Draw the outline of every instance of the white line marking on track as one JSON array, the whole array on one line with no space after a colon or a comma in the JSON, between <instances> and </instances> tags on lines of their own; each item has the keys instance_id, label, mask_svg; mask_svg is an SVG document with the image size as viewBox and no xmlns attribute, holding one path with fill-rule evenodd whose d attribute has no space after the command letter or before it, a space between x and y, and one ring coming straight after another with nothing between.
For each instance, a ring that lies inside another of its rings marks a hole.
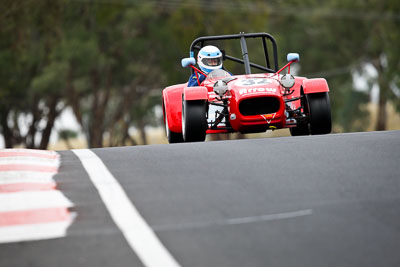
<instances>
[{"instance_id":1,"label":"white line marking on track","mask_svg":"<svg viewBox=\"0 0 400 267\"><path fill-rule=\"evenodd\" d=\"M274 214L270 214L258 216L251 217L237 218L227 219L224 223L224 224L231 225L238 224L251 223L263 221L268 221L286 219L293 218L301 216L311 215L313 210L309 209L307 210L302 210L291 212L282 213Z\"/></svg>"},{"instance_id":2,"label":"white line marking on track","mask_svg":"<svg viewBox=\"0 0 400 267\"><path fill-rule=\"evenodd\" d=\"M217 221L199 222L185 223L179 224L157 225L153 226L154 231L177 230L190 229L197 228L201 228L215 226L235 225L239 224L256 223L256 222L269 221L294 218L302 216L311 215L313 210L308 209L306 210L302 210L291 212L282 213L248 217L236 218L232 218L224 220Z\"/></svg>"},{"instance_id":3,"label":"white line marking on track","mask_svg":"<svg viewBox=\"0 0 400 267\"><path fill-rule=\"evenodd\" d=\"M83 149L79 150L71 150L75 153L82 163L91 180L97 189L111 216L116 224L120 229L131 247L141 260L145 266L151 267L155 266L172 267L176 267L180 266L179 264L167 250L141 215L129 199L121 186L97 155L88 149Z\"/></svg>"}]
</instances>

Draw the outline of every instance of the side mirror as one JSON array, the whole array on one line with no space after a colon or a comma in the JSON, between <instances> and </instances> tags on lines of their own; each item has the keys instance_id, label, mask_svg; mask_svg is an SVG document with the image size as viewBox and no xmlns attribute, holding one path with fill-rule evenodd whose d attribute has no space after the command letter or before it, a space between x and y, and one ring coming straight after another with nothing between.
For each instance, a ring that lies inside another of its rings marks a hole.
<instances>
[{"instance_id":1,"label":"side mirror","mask_svg":"<svg viewBox=\"0 0 400 267\"><path fill-rule=\"evenodd\" d=\"M299 54L297 53L288 53L287 56L287 60L288 62L295 61L299 61Z\"/></svg>"},{"instance_id":2,"label":"side mirror","mask_svg":"<svg viewBox=\"0 0 400 267\"><path fill-rule=\"evenodd\" d=\"M190 66L193 65L193 67L196 63L196 62L195 58L191 57L187 58L183 58L181 61L182 68L183 67L185 68Z\"/></svg>"}]
</instances>

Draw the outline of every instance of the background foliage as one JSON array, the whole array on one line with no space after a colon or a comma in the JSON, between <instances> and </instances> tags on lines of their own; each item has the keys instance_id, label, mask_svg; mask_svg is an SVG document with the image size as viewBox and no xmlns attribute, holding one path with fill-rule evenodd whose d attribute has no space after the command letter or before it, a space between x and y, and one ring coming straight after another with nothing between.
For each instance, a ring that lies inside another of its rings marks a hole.
<instances>
[{"instance_id":1,"label":"background foliage","mask_svg":"<svg viewBox=\"0 0 400 267\"><path fill-rule=\"evenodd\" d=\"M71 108L82 129L89 147L128 145L147 142L146 125L161 125L155 116L155 106L160 104L161 89L169 85L186 82L189 72L180 67L180 59L188 56L188 48L192 40L198 36L228 34L243 32L269 32L277 38L280 66L284 63L286 52L298 52L302 56L297 71L298 75L310 77L325 77L330 85L332 107L335 131L363 131L371 113L367 110L372 88L379 89L378 111L375 129L386 130L387 112L387 103L391 103L400 112L400 30L400 2L395 0L328 0L323 2L312 0L263 1L173 0L166 1L102 0L2 0L0 4L1 9L0 22L0 127L6 147L23 146L30 148L47 148L55 121L66 108ZM68 138L77 136L67 128L59 132L60 139L68 143ZM135 126L140 132L140 140L135 140L128 131ZM365 85L362 89L355 86L357 80L362 80Z\"/></svg>"}]
</instances>

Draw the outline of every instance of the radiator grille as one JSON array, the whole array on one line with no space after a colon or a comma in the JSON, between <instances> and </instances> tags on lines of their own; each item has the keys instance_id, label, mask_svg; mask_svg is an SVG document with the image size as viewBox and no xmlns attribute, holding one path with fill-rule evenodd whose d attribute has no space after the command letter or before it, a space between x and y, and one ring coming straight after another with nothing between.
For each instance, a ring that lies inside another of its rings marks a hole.
<instances>
[{"instance_id":1,"label":"radiator grille","mask_svg":"<svg viewBox=\"0 0 400 267\"><path fill-rule=\"evenodd\" d=\"M274 113L278 111L280 107L280 103L278 99L274 97L261 97L257 98L251 98L242 100L239 105L239 110L242 115L247 116L265 114Z\"/></svg>"}]
</instances>

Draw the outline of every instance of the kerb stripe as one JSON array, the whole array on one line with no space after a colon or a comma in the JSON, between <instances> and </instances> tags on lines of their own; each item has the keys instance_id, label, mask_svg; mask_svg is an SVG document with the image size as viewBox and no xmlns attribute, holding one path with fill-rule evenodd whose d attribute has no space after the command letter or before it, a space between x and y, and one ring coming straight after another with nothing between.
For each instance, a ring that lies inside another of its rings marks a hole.
<instances>
[{"instance_id":1,"label":"kerb stripe","mask_svg":"<svg viewBox=\"0 0 400 267\"><path fill-rule=\"evenodd\" d=\"M5 150L7 151L0 151L0 158L7 157L5 158L12 157L32 157L48 159L56 159L59 157L58 154L56 154L46 153L48 154L31 152L15 151L9 151Z\"/></svg>"},{"instance_id":2,"label":"kerb stripe","mask_svg":"<svg viewBox=\"0 0 400 267\"><path fill-rule=\"evenodd\" d=\"M47 223L61 221L71 221L70 214L68 208L60 207L54 208L47 208L35 210L14 211L8 212L0 212L0 226L6 226L21 225L43 223Z\"/></svg>"},{"instance_id":3,"label":"kerb stripe","mask_svg":"<svg viewBox=\"0 0 400 267\"><path fill-rule=\"evenodd\" d=\"M36 165L20 164L7 164L5 165L0 165L0 171L23 171L40 172L44 172L57 173L58 169L58 168L56 165L55 167L51 166L40 166Z\"/></svg>"},{"instance_id":4,"label":"kerb stripe","mask_svg":"<svg viewBox=\"0 0 400 267\"><path fill-rule=\"evenodd\" d=\"M50 182L46 183L19 183L1 184L0 182L0 193L20 192L23 191L32 191L51 190L55 190L56 186L56 182Z\"/></svg>"}]
</instances>

